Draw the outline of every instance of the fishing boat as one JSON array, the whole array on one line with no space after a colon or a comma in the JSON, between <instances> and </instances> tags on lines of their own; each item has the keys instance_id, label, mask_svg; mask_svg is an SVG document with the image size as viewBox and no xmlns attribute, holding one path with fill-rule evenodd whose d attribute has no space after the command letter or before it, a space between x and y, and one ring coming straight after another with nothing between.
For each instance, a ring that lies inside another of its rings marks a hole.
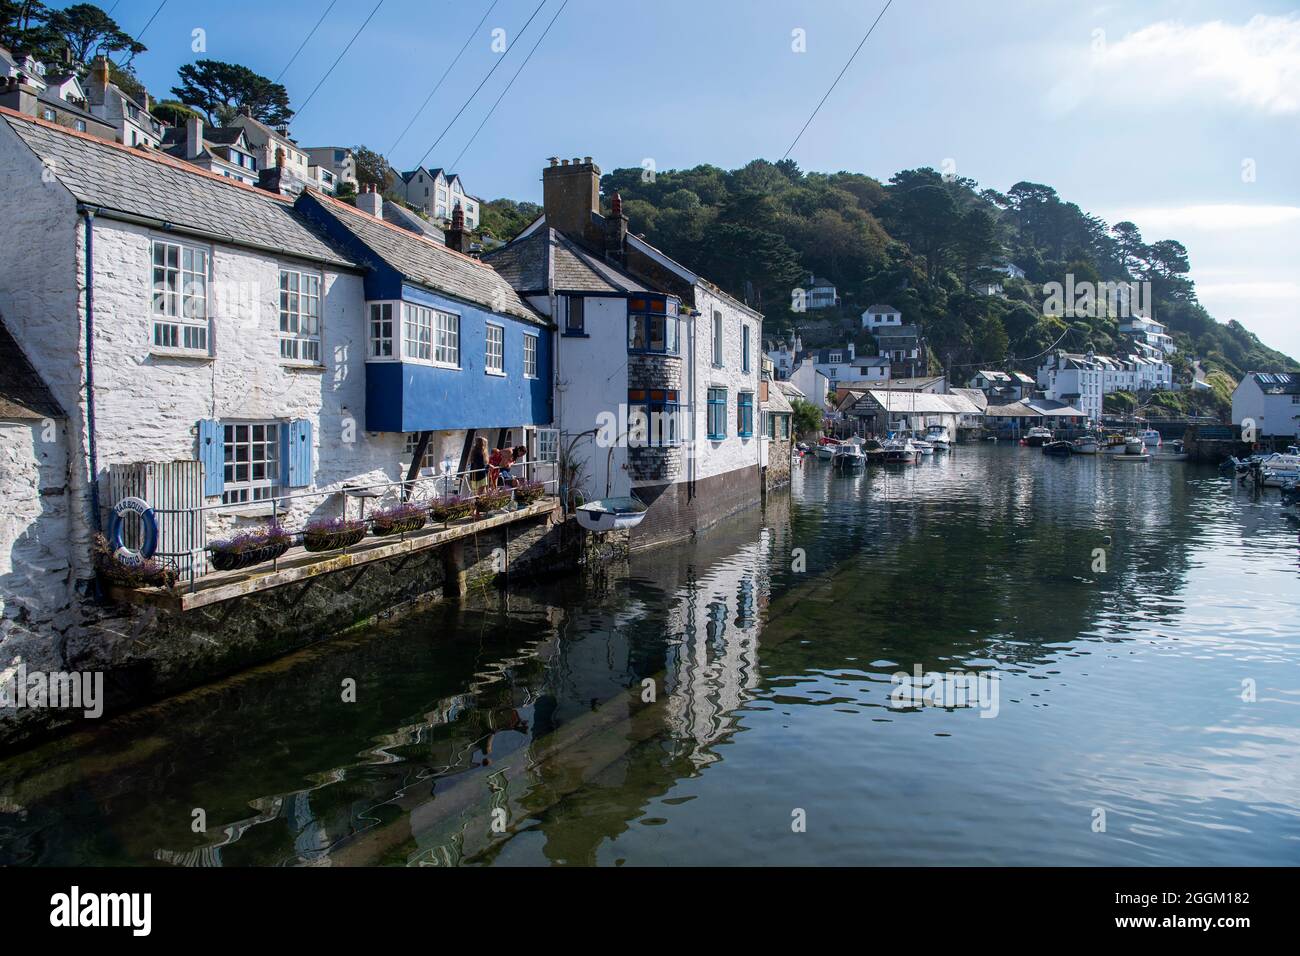
<instances>
[{"instance_id":1,"label":"fishing boat","mask_svg":"<svg viewBox=\"0 0 1300 956\"><path fill-rule=\"evenodd\" d=\"M1085 455L1098 455L1100 448L1099 440L1094 436L1086 435L1076 440L1073 444L1073 453Z\"/></svg>"},{"instance_id":2,"label":"fishing boat","mask_svg":"<svg viewBox=\"0 0 1300 956\"><path fill-rule=\"evenodd\" d=\"M1033 447L1039 447L1053 440L1053 434L1051 430L1042 426L1036 426L1029 429L1024 440L1026 445Z\"/></svg>"},{"instance_id":3,"label":"fishing boat","mask_svg":"<svg viewBox=\"0 0 1300 956\"><path fill-rule=\"evenodd\" d=\"M937 451L948 451L950 447L950 441L946 427L942 425L930 425L923 439L928 443Z\"/></svg>"},{"instance_id":4,"label":"fishing boat","mask_svg":"<svg viewBox=\"0 0 1300 956\"><path fill-rule=\"evenodd\" d=\"M920 461L920 452L908 438L891 440L883 443L884 455L883 460L885 464L914 464Z\"/></svg>"},{"instance_id":5,"label":"fishing boat","mask_svg":"<svg viewBox=\"0 0 1300 956\"><path fill-rule=\"evenodd\" d=\"M832 461L834 467L842 469L852 469L865 467L866 457L857 443L850 441L836 447Z\"/></svg>"},{"instance_id":6,"label":"fishing boat","mask_svg":"<svg viewBox=\"0 0 1300 956\"><path fill-rule=\"evenodd\" d=\"M648 510L647 506L638 499L631 497L614 497L596 500L579 506L575 512L579 525L588 531L603 532L632 528L641 523Z\"/></svg>"},{"instance_id":7,"label":"fishing boat","mask_svg":"<svg viewBox=\"0 0 1300 956\"><path fill-rule=\"evenodd\" d=\"M1068 457L1074 453L1074 446L1073 442L1066 440L1058 440L1046 443L1041 446L1042 452L1046 455Z\"/></svg>"},{"instance_id":8,"label":"fishing boat","mask_svg":"<svg viewBox=\"0 0 1300 956\"><path fill-rule=\"evenodd\" d=\"M1146 448L1159 448L1163 443L1162 437L1159 432L1153 429L1148 429L1141 432L1139 437Z\"/></svg>"},{"instance_id":9,"label":"fishing boat","mask_svg":"<svg viewBox=\"0 0 1300 956\"><path fill-rule=\"evenodd\" d=\"M1124 453L1126 444L1126 437L1117 433L1113 433L1105 436L1101 442L1099 449L1102 453L1109 454L1117 454Z\"/></svg>"}]
</instances>

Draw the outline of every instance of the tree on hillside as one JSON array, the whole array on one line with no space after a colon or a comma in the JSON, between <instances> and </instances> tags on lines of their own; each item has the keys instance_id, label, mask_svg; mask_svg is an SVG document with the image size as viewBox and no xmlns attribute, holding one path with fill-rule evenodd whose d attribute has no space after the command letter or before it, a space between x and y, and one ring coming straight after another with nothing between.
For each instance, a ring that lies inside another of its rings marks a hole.
<instances>
[{"instance_id":1,"label":"tree on hillside","mask_svg":"<svg viewBox=\"0 0 1300 956\"><path fill-rule=\"evenodd\" d=\"M963 215L957 229L955 252L961 266L963 282L968 285L984 270L995 263L1003 251L997 235L997 227L991 215L981 207L975 205Z\"/></svg>"},{"instance_id":2,"label":"tree on hillside","mask_svg":"<svg viewBox=\"0 0 1300 956\"><path fill-rule=\"evenodd\" d=\"M757 307L770 300L789 304L792 290L803 280L804 272L797 253L789 247L781 235L733 223L716 223L706 229L700 247L694 251L694 261L698 261L701 272L731 294L742 299L746 298L747 285L755 293L749 299Z\"/></svg>"},{"instance_id":3,"label":"tree on hillside","mask_svg":"<svg viewBox=\"0 0 1300 956\"><path fill-rule=\"evenodd\" d=\"M99 7L89 3L82 3L49 12L45 26L50 33L52 41L66 47L74 63L84 68L96 57L105 56L112 60L122 69L127 70L135 56L146 51L146 47L121 29L117 23Z\"/></svg>"},{"instance_id":4,"label":"tree on hillside","mask_svg":"<svg viewBox=\"0 0 1300 956\"><path fill-rule=\"evenodd\" d=\"M174 100L165 100L152 104L151 111L155 117L172 126L183 127L189 119L195 117L202 118L201 114L193 108Z\"/></svg>"},{"instance_id":5,"label":"tree on hillside","mask_svg":"<svg viewBox=\"0 0 1300 956\"><path fill-rule=\"evenodd\" d=\"M182 103L200 110L213 125L228 125L241 111L272 127L284 126L293 115L285 87L241 65L203 58L179 68L180 85L172 88L172 92Z\"/></svg>"},{"instance_id":6,"label":"tree on hillside","mask_svg":"<svg viewBox=\"0 0 1300 956\"><path fill-rule=\"evenodd\" d=\"M1122 221L1111 227L1111 232L1117 244L1117 255L1122 268L1130 275L1135 274L1141 261L1143 252L1145 248L1140 231L1136 225L1129 221Z\"/></svg>"},{"instance_id":7,"label":"tree on hillside","mask_svg":"<svg viewBox=\"0 0 1300 956\"><path fill-rule=\"evenodd\" d=\"M49 12L43 3L32 0L0 0L0 45L14 51L34 52L43 55L47 52L51 34L45 27L45 20Z\"/></svg>"},{"instance_id":8,"label":"tree on hillside","mask_svg":"<svg viewBox=\"0 0 1300 956\"><path fill-rule=\"evenodd\" d=\"M383 155L362 145L357 145L352 149L356 168L356 176L359 186L363 188L372 186L382 193L390 188L395 174Z\"/></svg>"},{"instance_id":9,"label":"tree on hillside","mask_svg":"<svg viewBox=\"0 0 1300 956\"><path fill-rule=\"evenodd\" d=\"M927 184L902 189L899 193L892 191L888 206L890 218L894 228L926 261L926 278L932 283L936 280L945 255L952 246L961 217L950 195L941 185Z\"/></svg>"}]
</instances>

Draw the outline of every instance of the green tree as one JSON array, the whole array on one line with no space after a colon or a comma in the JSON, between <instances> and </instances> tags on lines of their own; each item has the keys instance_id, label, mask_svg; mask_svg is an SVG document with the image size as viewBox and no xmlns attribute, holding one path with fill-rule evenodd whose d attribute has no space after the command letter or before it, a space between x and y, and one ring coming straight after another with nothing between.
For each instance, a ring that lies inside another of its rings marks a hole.
<instances>
[{"instance_id":1,"label":"green tree","mask_svg":"<svg viewBox=\"0 0 1300 956\"><path fill-rule=\"evenodd\" d=\"M821 431L823 422L823 411L813 404L800 398L793 398L791 402L793 427L797 436L811 435Z\"/></svg>"},{"instance_id":2,"label":"green tree","mask_svg":"<svg viewBox=\"0 0 1300 956\"><path fill-rule=\"evenodd\" d=\"M121 29L117 23L99 7L89 3L78 3L60 10L51 11L47 16L45 26L51 35L52 42L60 44L68 50L74 62L85 69L95 57L104 56L110 58L121 68L127 69L136 55L145 52L147 48Z\"/></svg>"},{"instance_id":3,"label":"green tree","mask_svg":"<svg viewBox=\"0 0 1300 956\"><path fill-rule=\"evenodd\" d=\"M227 125L242 112L272 127L280 127L287 123L293 114L285 87L241 65L203 58L179 68L180 85L172 88L172 93L183 103L200 110L213 125Z\"/></svg>"},{"instance_id":4,"label":"green tree","mask_svg":"<svg viewBox=\"0 0 1300 956\"><path fill-rule=\"evenodd\" d=\"M352 149L356 167L356 177L360 187L372 187L381 192L386 192L391 186L395 173L383 155L362 145L357 145Z\"/></svg>"},{"instance_id":5,"label":"green tree","mask_svg":"<svg viewBox=\"0 0 1300 956\"><path fill-rule=\"evenodd\" d=\"M196 117L202 118L201 114L193 108L174 100L164 100L153 104L151 110L153 115L169 125L181 127L191 118Z\"/></svg>"}]
</instances>

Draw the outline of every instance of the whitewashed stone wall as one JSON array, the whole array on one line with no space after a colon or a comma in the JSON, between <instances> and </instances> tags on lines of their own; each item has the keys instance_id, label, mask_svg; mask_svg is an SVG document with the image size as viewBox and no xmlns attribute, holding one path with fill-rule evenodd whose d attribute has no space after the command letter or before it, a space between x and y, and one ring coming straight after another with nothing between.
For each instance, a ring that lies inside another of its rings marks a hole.
<instances>
[{"instance_id":1,"label":"whitewashed stone wall","mask_svg":"<svg viewBox=\"0 0 1300 956\"><path fill-rule=\"evenodd\" d=\"M703 284L696 283L696 307L700 314L694 318L693 351L695 362L692 408L695 430L695 479L701 479L760 464L760 421L759 386L761 367L761 318L726 297L716 294ZM710 387L727 388L728 418L727 438L719 443L707 439L707 394ZM754 418L753 437L745 439L738 437L738 394L742 391L754 392ZM715 368L712 363L712 317L715 310L721 311L723 319L723 368ZM742 330L745 326L750 330L750 367L747 373L742 370Z\"/></svg>"},{"instance_id":2,"label":"whitewashed stone wall","mask_svg":"<svg viewBox=\"0 0 1300 956\"><path fill-rule=\"evenodd\" d=\"M62 421L24 421L0 421L0 555L0 634L8 635L7 625L33 629L53 620L71 604L72 588L68 530L69 504L66 434Z\"/></svg>"}]
</instances>

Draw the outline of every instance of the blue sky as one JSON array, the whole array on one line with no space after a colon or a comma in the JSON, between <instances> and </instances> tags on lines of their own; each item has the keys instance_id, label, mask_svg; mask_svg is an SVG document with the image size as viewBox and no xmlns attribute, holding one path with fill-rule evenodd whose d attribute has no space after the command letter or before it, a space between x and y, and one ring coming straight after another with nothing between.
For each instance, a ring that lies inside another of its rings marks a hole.
<instances>
[{"instance_id":1,"label":"blue sky","mask_svg":"<svg viewBox=\"0 0 1300 956\"><path fill-rule=\"evenodd\" d=\"M1043 183L1110 222L1133 218L1147 239L1176 238L1187 244L1202 300L1219 320L1237 318L1275 347L1300 355L1300 16L1293 3L1177 2L1094 4L1045 0L896 0L792 154L805 170L855 170L885 179L897 169L953 162L956 172L1003 191L1022 178ZM555 26L457 167L471 193L540 200L540 171L548 155L592 155L605 170L652 160L659 169L709 162L729 169L758 156L779 160L879 10L882 0L660 0L654 3L570 0ZM386 153L492 0L385 0L365 31L292 126L303 145L362 143ZM139 75L155 94L166 93L180 64L203 56L238 62L275 78L328 4L298 0L192 3L169 0L142 38L150 50L137 61ZM423 155L501 54L493 51L493 29L517 44L428 159L430 165L451 165L563 0L548 0L527 32L515 37L540 0L499 0L461 61L390 159L407 168ZM282 80L299 106L375 5L376 0L339 2ZM158 0L117 0L113 15L129 33L137 33L158 7ZM194 29L206 30L206 54L191 51ZM793 30L804 30L806 52L793 51Z\"/></svg>"}]
</instances>

